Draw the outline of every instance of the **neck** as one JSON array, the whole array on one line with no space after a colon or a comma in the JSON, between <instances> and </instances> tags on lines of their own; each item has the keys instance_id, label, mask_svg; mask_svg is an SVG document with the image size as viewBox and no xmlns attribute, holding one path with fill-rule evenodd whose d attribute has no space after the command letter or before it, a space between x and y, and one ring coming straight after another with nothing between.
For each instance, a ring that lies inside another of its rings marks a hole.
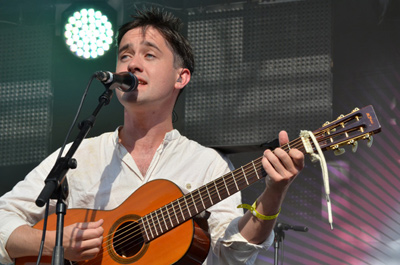
<instances>
[{"instance_id":1,"label":"neck","mask_svg":"<svg viewBox=\"0 0 400 265\"><path fill-rule=\"evenodd\" d=\"M139 148L155 148L159 146L163 140L165 136L165 134L173 129L172 120L172 114L167 115L159 113L135 113L129 112L125 109L124 118L124 125L120 132L120 140L127 150L132 151Z\"/></svg>"}]
</instances>

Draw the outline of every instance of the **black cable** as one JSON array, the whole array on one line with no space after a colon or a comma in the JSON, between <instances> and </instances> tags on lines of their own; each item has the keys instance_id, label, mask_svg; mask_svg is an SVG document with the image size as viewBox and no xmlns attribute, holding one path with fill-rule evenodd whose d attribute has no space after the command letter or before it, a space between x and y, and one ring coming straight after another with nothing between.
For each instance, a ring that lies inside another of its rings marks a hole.
<instances>
[{"instance_id":1,"label":"black cable","mask_svg":"<svg viewBox=\"0 0 400 265\"><path fill-rule=\"evenodd\" d=\"M42 234L41 244L40 247L37 260L37 265L40 265L40 263L44 246L45 240L46 231L47 223L49 208L49 200L46 204L44 219Z\"/></svg>"},{"instance_id":2,"label":"black cable","mask_svg":"<svg viewBox=\"0 0 400 265\"><path fill-rule=\"evenodd\" d=\"M69 129L66 137L63 144L61 149L57 158L58 160L62 155L62 153L64 150L70 135L74 127L75 126L80 113L84 102L88 93L89 88L93 80L96 76L96 74L93 74L90 79L82 97L81 101L79 106L75 117Z\"/></svg>"},{"instance_id":3,"label":"black cable","mask_svg":"<svg viewBox=\"0 0 400 265\"><path fill-rule=\"evenodd\" d=\"M280 255L280 260L282 265L284 264L284 249L285 245L284 247L284 242L282 241L280 252L281 252Z\"/></svg>"}]
</instances>

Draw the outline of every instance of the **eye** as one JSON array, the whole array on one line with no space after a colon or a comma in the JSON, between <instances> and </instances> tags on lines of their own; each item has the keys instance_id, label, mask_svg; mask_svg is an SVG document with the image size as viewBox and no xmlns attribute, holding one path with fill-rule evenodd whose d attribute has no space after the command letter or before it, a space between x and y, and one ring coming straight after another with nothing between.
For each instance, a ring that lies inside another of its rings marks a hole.
<instances>
[{"instance_id":1,"label":"eye","mask_svg":"<svg viewBox=\"0 0 400 265\"><path fill-rule=\"evenodd\" d=\"M155 55L153 54L147 53L145 56L146 58L151 59L155 58Z\"/></svg>"},{"instance_id":2,"label":"eye","mask_svg":"<svg viewBox=\"0 0 400 265\"><path fill-rule=\"evenodd\" d=\"M120 55L119 60L123 61L124 60L128 58L129 56L126 54L122 54L124 55Z\"/></svg>"}]
</instances>

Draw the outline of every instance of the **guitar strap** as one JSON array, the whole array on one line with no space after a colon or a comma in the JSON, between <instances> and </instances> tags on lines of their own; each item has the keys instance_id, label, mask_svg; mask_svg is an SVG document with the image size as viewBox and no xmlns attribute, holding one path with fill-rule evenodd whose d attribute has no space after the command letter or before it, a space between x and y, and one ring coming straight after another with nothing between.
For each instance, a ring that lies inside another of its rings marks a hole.
<instances>
[{"instance_id":1,"label":"guitar strap","mask_svg":"<svg viewBox=\"0 0 400 265\"><path fill-rule=\"evenodd\" d=\"M201 212L193 217L193 219L197 224L204 232L209 233L209 228L208 223L207 221L210 215L210 211L209 213L207 210L203 210L205 211Z\"/></svg>"},{"instance_id":2,"label":"guitar strap","mask_svg":"<svg viewBox=\"0 0 400 265\"><path fill-rule=\"evenodd\" d=\"M303 130L300 132L300 136L306 151L306 153L310 154L312 163L319 161L321 167L324 186L326 198L328 215L328 220L332 231L333 229L333 222L330 195L329 178L327 164L325 158L318 142L314 134L310 131ZM314 151L311 144L310 139L311 139L318 153L317 155Z\"/></svg>"}]
</instances>

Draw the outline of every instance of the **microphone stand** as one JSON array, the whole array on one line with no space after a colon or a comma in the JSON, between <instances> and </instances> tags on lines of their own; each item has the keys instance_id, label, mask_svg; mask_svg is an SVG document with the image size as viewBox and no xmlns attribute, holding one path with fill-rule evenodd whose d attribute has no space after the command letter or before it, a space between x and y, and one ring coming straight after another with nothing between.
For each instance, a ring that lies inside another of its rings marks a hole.
<instances>
[{"instance_id":1,"label":"microphone stand","mask_svg":"<svg viewBox=\"0 0 400 265\"><path fill-rule=\"evenodd\" d=\"M306 232L308 231L308 227L304 226L294 226L282 223L277 223L275 226L274 230L275 234L274 243L274 265L278 265L279 257L279 250L281 242L283 243L285 237L285 233L284 230L292 230L302 232Z\"/></svg>"},{"instance_id":2,"label":"microphone stand","mask_svg":"<svg viewBox=\"0 0 400 265\"><path fill-rule=\"evenodd\" d=\"M91 116L79 124L78 127L80 131L67 153L65 157L59 158L50 172L45 181L45 186L35 202L38 207L43 207L51 199L57 199L56 212L57 216L56 237L55 246L53 252L52 265L64 265L64 249L62 245L63 239L64 216L65 216L67 207L65 201L69 194L68 187L68 183L66 178L66 174L69 169L75 169L77 166L77 162L72 157L87 134L94 125L97 115L102 107L109 104L112 96L112 90L106 86L106 90L99 98L99 103Z\"/></svg>"}]
</instances>

